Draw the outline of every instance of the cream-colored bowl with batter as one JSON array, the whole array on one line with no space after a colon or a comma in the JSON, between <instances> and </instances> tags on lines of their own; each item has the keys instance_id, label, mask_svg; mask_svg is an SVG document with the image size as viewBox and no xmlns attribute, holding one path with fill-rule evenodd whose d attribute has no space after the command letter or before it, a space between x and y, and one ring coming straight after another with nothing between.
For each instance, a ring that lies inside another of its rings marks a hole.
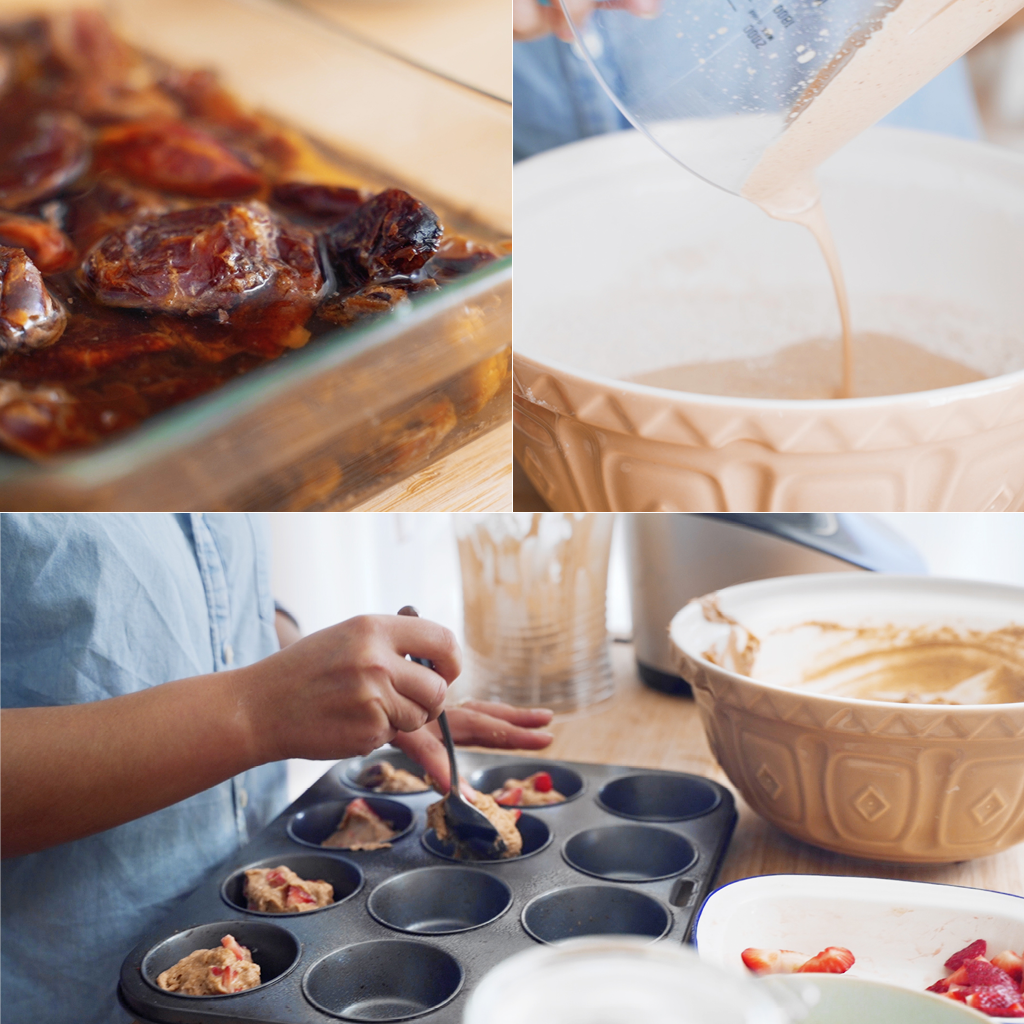
<instances>
[{"instance_id":1,"label":"cream-colored bowl with batter","mask_svg":"<svg viewBox=\"0 0 1024 1024\"><path fill-rule=\"evenodd\" d=\"M763 356L805 339L838 336L838 316L826 266L808 230L772 219L749 202L718 190L684 171L638 132L618 132L566 146L520 163L514 174L518 266L515 296L515 452L531 481L552 508L561 511L1003 511L1024 509L1024 212L1024 155L993 146L907 130L874 128L862 135L824 165L818 175L851 295L854 329L895 335L988 376L984 380L922 392L836 401L729 398L632 383L673 365ZM697 146L729 144L728 131L711 122L678 126Z\"/></svg>"},{"instance_id":2,"label":"cream-colored bowl with batter","mask_svg":"<svg viewBox=\"0 0 1024 1024\"><path fill-rule=\"evenodd\" d=\"M942 863L989 855L1024 840L1024 588L930 577L838 573L779 578L738 585L691 602L673 618L669 631L681 675L691 684L712 751L749 806L782 830L809 843L843 854L895 862ZM959 698L975 703L940 703Z\"/></svg>"}]
</instances>

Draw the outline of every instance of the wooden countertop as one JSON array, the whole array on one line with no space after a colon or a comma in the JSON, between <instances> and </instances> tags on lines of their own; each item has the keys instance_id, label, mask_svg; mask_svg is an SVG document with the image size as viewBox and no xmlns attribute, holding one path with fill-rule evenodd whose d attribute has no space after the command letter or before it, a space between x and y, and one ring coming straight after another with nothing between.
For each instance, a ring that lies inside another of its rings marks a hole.
<instances>
[{"instance_id":1,"label":"wooden countertop","mask_svg":"<svg viewBox=\"0 0 1024 1024\"><path fill-rule=\"evenodd\" d=\"M592 708L558 720L552 729L557 739L544 753L558 759L685 771L705 775L729 787L736 797L739 819L717 881L718 885L750 876L780 873L795 873L866 876L947 883L1024 895L1024 843L996 855L958 863L941 865L904 865L862 860L821 850L786 835L755 814L740 797L712 757L694 700L664 695L643 685L637 674L631 644L614 643L612 653L617 688L614 697Z\"/></svg>"},{"instance_id":2,"label":"wooden countertop","mask_svg":"<svg viewBox=\"0 0 1024 1024\"><path fill-rule=\"evenodd\" d=\"M347 32L414 63L507 102L512 102L512 9L508 0L295 0L303 6Z\"/></svg>"}]
</instances>

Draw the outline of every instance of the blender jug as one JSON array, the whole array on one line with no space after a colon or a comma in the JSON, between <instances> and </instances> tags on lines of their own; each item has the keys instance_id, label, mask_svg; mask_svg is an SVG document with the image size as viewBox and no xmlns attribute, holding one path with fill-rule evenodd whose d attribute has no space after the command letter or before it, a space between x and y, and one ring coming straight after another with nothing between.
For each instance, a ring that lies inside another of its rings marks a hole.
<instances>
[{"instance_id":1,"label":"blender jug","mask_svg":"<svg viewBox=\"0 0 1024 1024\"><path fill-rule=\"evenodd\" d=\"M1024 6L1024 0L663 0L659 14L644 20L625 12L600 8L590 24L574 22L564 0L562 6L585 60L623 114L671 157L709 183L753 200L774 215L786 216L807 209L818 197L810 172L856 134L877 121ZM795 190L779 193L780 181L799 165L807 171ZM679 121L702 120L681 133Z\"/></svg>"}]
</instances>

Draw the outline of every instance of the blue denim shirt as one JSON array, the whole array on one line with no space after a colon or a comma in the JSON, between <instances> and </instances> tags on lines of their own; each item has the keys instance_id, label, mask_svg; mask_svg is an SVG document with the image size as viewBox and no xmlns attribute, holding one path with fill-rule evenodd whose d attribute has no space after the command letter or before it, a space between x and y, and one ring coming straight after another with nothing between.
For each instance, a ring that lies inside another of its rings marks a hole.
<instances>
[{"instance_id":1,"label":"blue denim shirt","mask_svg":"<svg viewBox=\"0 0 1024 1024\"><path fill-rule=\"evenodd\" d=\"M169 681L249 664L278 650L269 580L269 536L261 519L239 514L109 514L103 515L5 514L0 522L0 598L2 602L2 707L8 708L78 704L137 691ZM264 765L148 816L87 838L2 862L2 1018L5 1024L117 1024L132 1019L116 1004L119 966L127 953L159 919L286 804L284 764Z\"/></svg>"},{"instance_id":2,"label":"blue denim shirt","mask_svg":"<svg viewBox=\"0 0 1024 1024\"><path fill-rule=\"evenodd\" d=\"M551 148L610 131L631 127L599 83L575 44L566 44L549 35L536 41L514 44L514 160L519 160ZM957 61L880 122L884 124L939 132L972 139L981 138L980 123L965 61ZM602 74L617 94L633 101L632 89L643 84L643 75L648 63L642 59L643 47L658 45L657 21L648 23L650 30L635 35L617 30L630 17L622 12L597 10L592 16L587 31L590 49ZM717 112L711 100L708 114ZM634 69L626 76L622 69Z\"/></svg>"}]
</instances>

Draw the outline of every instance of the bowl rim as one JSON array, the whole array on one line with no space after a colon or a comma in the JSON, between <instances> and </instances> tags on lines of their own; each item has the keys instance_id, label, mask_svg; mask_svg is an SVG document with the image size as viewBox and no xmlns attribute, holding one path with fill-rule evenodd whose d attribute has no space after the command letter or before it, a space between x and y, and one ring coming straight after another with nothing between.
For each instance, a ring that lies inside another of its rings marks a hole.
<instances>
[{"instance_id":1,"label":"bowl rim","mask_svg":"<svg viewBox=\"0 0 1024 1024\"><path fill-rule=\"evenodd\" d=\"M591 387L598 386L641 397L656 398L666 404L779 413L804 412L818 414L828 411L840 416L865 411L944 406L958 401L984 398L1017 386L1024 386L1024 368L981 380L925 391L857 398L821 399L761 399L714 395L655 387L601 375L529 352L516 350L517 382L524 367L537 375L553 371L561 379L572 376ZM538 190L560 184L559 166L568 158L575 166L584 160L591 168L606 168L610 151L619 162L628 161L630 166L673 159L655 142L639 130L626 130L580 140L535 155L515 165L513 176L518 199L522 202L533 201ZM877 124L860 133L839 151L855 156L864 147L887 147L898 151L913 150L917 158L969 161L993 168L1024 169L1024 154L981 140L971 140L914 129ZM689 187L706 187L708 183L692 172L683 176ZM534 404L550 407L519 388L521 396ZM835 155L822 165L826 169Z\"/></svg>"},{"instance_id":2,"label":"bowl rim","mask_svg":"<svg viewBox=\"0 0 1024 1024\"><path fill-rule=\"evenodd\" d=\"M904 703L818 693L756 679L722 667L704 658L702 654L685 649L677 640L678 632L684 628L687 620L699 614L701 597L691 600L672 617L669 626L670 644L677 660L689 659L703 669L726 679L733 684L803 698L839 709L850 706L892 711L900 708L906 713L938 717L950 714L1013 712L1024 716L1024 702L952 705ZM1014 596L1022 601L1021 625L1024 626L1024 587L1005 583L950 577L910 574L836 572L832 573L809 573L755 580L737 584L712 592L717 595L763 590L769 593L781 586L793 588L812 583L827 588L834 584L865 589L895 583L898 587L924 583L930 588L947 587L956 590L986 589Z\"/></svg>"}]
</instances>

